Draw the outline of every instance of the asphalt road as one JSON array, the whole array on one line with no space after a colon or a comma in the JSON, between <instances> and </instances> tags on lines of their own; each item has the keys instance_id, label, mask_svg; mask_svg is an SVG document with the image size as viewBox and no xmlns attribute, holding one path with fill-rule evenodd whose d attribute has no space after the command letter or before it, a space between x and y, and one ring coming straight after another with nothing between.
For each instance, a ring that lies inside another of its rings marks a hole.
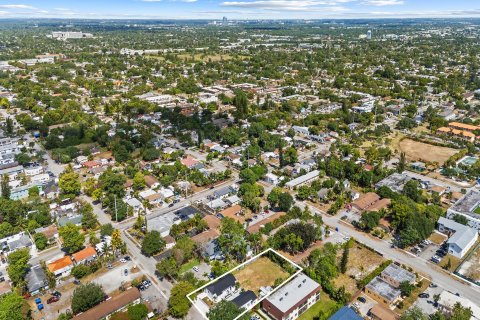
<instances>
[{"instance_id":1,"label":"asphalt road","mask_svg":"<svg viewBox=\"0 0 480 320\"><path fill-rule=\"evenodd\" d=\"M390 243L370 236L362 232L356 230L352 227L341 222L339 215L335 216L331 216L309 205L308 206L312 213L313 212L322 216L324 223L332 228L338 228L339 232L349 236L354 237L357 241L375 249L386 258L410 266L419 272L429 277L435 283L441 287L455 293L459 293L461 297L465 297L480 305L480 290L477 286L464 283L441 270L427 260L407 253L403 250L392 248ZM296 202L300 207L304 208L305 204L301 202Z\"/></svg>"}]
</instances>

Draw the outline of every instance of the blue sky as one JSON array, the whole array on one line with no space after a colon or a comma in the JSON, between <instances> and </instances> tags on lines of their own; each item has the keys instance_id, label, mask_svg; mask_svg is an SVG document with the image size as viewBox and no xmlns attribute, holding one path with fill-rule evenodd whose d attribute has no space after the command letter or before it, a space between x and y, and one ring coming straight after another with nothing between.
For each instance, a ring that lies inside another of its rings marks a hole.
<instances>
[{"instance_id":1,"label":"blue sky","mask_svg":"<svg viewBox=\"0 0 480 320\"><path fill-rule=\"evenodd\" d=\"M330 0L61 0L24 0L12 1L0 0L0 18L36 17L55 18L134 18L143 19L147 18L170 19L220 19L224 16L230 19L295 19L299 18L310 19L335 18L385 18L420 17L480 17L480 1L476 0Z\"/></svg>"}]
</instances>

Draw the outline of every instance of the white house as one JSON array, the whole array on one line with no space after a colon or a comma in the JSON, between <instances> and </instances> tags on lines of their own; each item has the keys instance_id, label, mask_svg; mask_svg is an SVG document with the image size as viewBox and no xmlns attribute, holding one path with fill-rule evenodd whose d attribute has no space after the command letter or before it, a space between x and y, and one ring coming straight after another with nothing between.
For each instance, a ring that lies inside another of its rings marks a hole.
<instances>
[{"instance_id":1,"label":"white house","mask_svg":"<svg viewBox=\"0 0 480 320\"><path fill-rule=\"evenodd\" d=\"M235 277L230 273L229 273L218 280L212 284L211 284L204 289L204 292L211 301L217 303L234 293L236 289L235 285L236 281Z\"/></svg>"},{"instance_id":2,"label":"white house","mask_svg":"<svg viewBox=\"0 0 480 320\"><path fill-rule=\"evenodd\" d=\"M456 222L452 220L447 219L441 216L438 221L438 230L451 236L447 241L449 254L461 259L470 249L474 245L478 239L478 234L477 230Z\"/></svg>"}]
</instances>

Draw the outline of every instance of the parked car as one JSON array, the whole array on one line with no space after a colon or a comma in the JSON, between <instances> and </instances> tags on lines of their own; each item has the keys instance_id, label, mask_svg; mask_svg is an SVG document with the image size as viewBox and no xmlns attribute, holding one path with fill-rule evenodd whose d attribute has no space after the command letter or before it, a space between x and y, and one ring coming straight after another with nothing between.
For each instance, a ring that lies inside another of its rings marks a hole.
<instances>
[{"instance_id":1,"label":"parked car","mask_svg":"<svg viewBox=\"0 0 480 320\"><path fill-rule=\"evenodd\" d=\"M62 294L58 291L56 291L51 294L54 296L60 298Z\"/></svg>"},{"instance_id":2,"label":"parked car","mask_svg":"<svg viewBox=\"0 0 480 320\"><path fill-rule=\"evenodd\" d=\"M124 269L124 275L127 276L128 274L128 269Z\"/></svg>"},{"instance_id":3,"label":"parked car","mask_svg":"<svg viewBox=\"0 0 480 320\"><path fill-rule=\"evenodd\" d=\"M123 259L127 260L125 261L129 261L132 259L128 256L125 256Z\"/></svg>"},{"instance_id":4,"label":"parked car","mask_svg":"<svg viewBox=\"0 0 480 320\"><path fill-rule=\"evenodd\" d=\"M51 297L47 300L47 304L50 304L56 302L60 300L59 297L53 296Z\"/></svg>"},{"instance_id":5,"label":"parked car","mask_svg":"<svg viewBox=\"0 0 480 320\"><path fill-rule=\"evenodd\" d=\"M198 266L194 266L192 269L196 272L199 272L199 270Z\"/></svg>"},{"instance_id":6,"label":"parked car","mask_svg":"<svg viewBox=\"0 0 480 320\"><path fill-rule=\"evenodd\" d=\"M432 283L428 286L431 288L436 288L439 286L434 283Z\"/></svg>"},{"instance_id":7,"label":"parked car","mask_svg":"<svg viewBox=\"0 0 480 320\"><path fill-rule=\"evenodd\" d=\"M365 297L358 297L357 300L363 303L367 302L366 301Z\"/></svg>"},{"instance_id":8,"label":"parked car","mask_svg":"<svg viewBox=\"0 0 480 320\"><path fill-rule=\"evenodd\" d=\"M126 263L127 261L123 258L119 260L121 263Z\"/></svg>"},{"instance_id":9,"label":"parked car","mask_svg":"<svg viewBox=\"0 0 480 320\"><path fill-rule=\"evenodd\" d=\"M78 279L74 279L73 283L77 285L80 285L81 283Z\"/></svg>"},{"instance_id":10,"label":"parked car","mask_svg":"<svg viewBox=\"0 0 480 320\"><path fill-rule=\"evenodd\" d=\"M427 293L420 293L419 296L421 298L428 298L431 296Z\"/></svg>"}]
</instances>

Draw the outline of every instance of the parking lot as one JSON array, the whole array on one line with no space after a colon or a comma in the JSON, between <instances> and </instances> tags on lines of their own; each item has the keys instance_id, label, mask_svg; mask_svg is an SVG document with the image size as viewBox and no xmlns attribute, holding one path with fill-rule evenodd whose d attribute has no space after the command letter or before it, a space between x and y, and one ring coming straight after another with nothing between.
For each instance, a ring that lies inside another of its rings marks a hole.
<instances>
[{"instance_id":1,"label":"parking lot","mask_svg":"<svg viewBox=\"0 0 480 320\"><path fill-rule=\"evenodd\" d=\"M433 299L434 295L439 294L443 291L443 288L437 287L434 288L430 287L428 288L423 293L428 294L429 298L418 298L415 303L414 306L418 307L425 313L430 314L434 313L438 310L437 309L434 305L434 303Z\"/></svg>"},{"instance_id":2,"label":"parking lot","mask_svg":"<svg viewBox=\"0 0 480 320\"><path fill-rule=\"evenodd\" d=\"M193 273L197 279L204 280L209 280L208 276L211 272L211 266L208 264L204 262L201 262L199 265L195 266L198 271L194 270L193 268L187 271Z\"/></svg>"},{"instance_id":3,"label":"parking lot","mask_svg":"<svg viewBox=\"0 0 480 320\"><path fill-rule=\"evenodd\" d=\"M361 294L360 294L358 298L362 297L363 298L365 299L365 302L361 302L357 299L351 303L352 307L356 309L363 317L367 317L369 310L378 303L367 295L363 293Z\"/></svg>"}]
</instances>

